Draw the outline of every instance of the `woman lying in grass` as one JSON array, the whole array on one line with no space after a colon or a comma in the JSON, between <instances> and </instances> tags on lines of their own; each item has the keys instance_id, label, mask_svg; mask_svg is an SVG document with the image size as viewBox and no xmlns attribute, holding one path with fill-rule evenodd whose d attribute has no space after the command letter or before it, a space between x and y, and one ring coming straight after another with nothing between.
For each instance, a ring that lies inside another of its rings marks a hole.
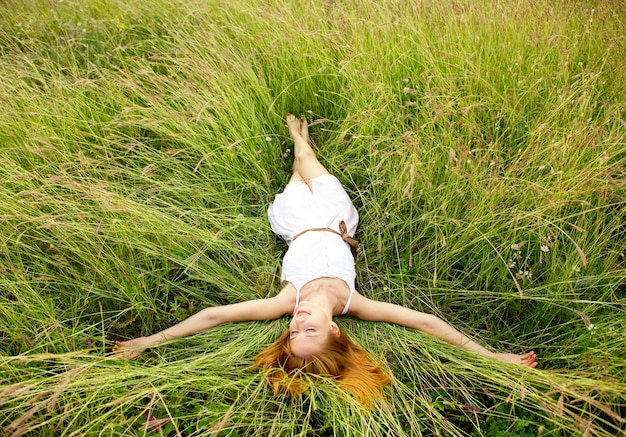
<instances>
[{"instance_id":1,"label":"woman lying in grass","mask_svg":"<svg viewBox=\"0 0 626 437\"><path fill-rule=\"evenodd\" d=\"M422 331L455 345L485 356L530 367L537 366L534 351L521 355L491 352L435 316L390 303L373 301L355 291L355 269L356 241L352 239L358 225L358 214L337 178L331 175L320 163L310 145L307 122L288 114L287 121L289 132L294 142L293 174L285 189L269 207L268 214L272 229L286 241L289 247L282 264L283 288L276 297L207 308L179 323L154 335L116 343L113 351L115 356L124 359L135 358L146 349L176 338L184 337L229 322L277 319L284 316L292 316L288 331L255 358L256 364L267 372L268 379L275 392L286 392L295 395L303 390L296 375L301 371L308 374L330 376L364 403L378 395L389 379L378 365L340 330L332 317L346 314L365 320L393 323Z\"/></svg>"}]
</instances>

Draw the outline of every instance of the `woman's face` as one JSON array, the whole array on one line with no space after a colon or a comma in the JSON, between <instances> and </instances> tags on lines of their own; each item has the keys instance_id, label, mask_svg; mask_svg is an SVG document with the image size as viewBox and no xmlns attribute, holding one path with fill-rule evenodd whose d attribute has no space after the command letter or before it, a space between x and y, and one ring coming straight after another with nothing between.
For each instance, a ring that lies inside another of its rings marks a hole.
<instances>
[{"instance_id":1,"label":"woman's face","mask_svg":"<svg viewBox=\"0 0 626 437\"><path fill-rule=\"evenodd\" d=\"M290 334L290 346L293 353L298 357L305 358L315 354L322 350L328 339L329 335L340 336L339 327L332 321L332 317L310 302L304 301L299 303L296 314L293 318L289 326Z\"/></svg>"}]
</instances>

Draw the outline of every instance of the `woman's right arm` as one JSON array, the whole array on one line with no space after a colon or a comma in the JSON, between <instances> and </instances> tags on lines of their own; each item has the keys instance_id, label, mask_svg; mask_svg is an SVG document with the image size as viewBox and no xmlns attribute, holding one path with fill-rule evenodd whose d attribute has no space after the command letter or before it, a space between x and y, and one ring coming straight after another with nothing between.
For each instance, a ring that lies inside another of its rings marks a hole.
<instances>
[{"instance_id":1,"label":"woman's right arm","mask_svg":"<svg viewBox=\"0 0 626 437\"><path fill-rule=\"evenodd\" d=\"M134 359L148 348L153 347L174 339L188 336L214 327L224 323L259 320L273 320L281 317L289 312L289 304L282 293L272 298L253 300L239 303L215 307L208 307L193 315L179 323L151 336L138 338L123 342L116 342L112 351L114 356L121 359Z\"/></svg>"}]
</instances>

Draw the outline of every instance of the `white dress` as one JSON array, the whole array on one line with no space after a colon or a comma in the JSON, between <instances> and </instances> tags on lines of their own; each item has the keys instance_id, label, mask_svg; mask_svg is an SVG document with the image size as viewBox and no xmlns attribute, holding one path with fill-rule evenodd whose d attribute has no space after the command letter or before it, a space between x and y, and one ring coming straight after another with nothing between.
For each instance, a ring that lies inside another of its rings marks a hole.
<instances>
[{"instance_id":1,"label":"white dress","mask_svg":"<svg viewBox=\"0 0 626 437\"><path fill-rule=\"evenodd\" d=\"M358 213L338 179L334 175L326 174L312 179L313 193L305 182L297 181L289 182L283 192L277 195L273 203L268 207L268 217L273 231L285 240L289 248L283 259L281 280L290 282L295 286L298 295L301 288L310 281L322 277L338 278L344 280L353 294L355 287L355 269L354 260L350 247L341 236L331 232L321 231L306 232L293 241L293 237L304 230L315 228L331 228L339 232L339 222L344 220L349 235L354 236L358 223Z\"/></svg>"}]
</instances>

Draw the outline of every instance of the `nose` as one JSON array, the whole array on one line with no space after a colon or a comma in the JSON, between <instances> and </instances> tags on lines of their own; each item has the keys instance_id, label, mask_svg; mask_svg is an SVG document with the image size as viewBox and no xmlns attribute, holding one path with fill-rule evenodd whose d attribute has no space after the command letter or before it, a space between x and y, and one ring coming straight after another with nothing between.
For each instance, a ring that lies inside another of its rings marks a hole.
<instances>
[{"instance_id":1,"label":"nose","mask_svg":"<svg viewBox=\"0 0 626 437\"><path fill-rule=\"evenodd\" d=\"M304 322L306 315L307 314L298 314L292 318L290 325L296 326L296 328L299 324Z\"/></svg>"}]
</instances>

